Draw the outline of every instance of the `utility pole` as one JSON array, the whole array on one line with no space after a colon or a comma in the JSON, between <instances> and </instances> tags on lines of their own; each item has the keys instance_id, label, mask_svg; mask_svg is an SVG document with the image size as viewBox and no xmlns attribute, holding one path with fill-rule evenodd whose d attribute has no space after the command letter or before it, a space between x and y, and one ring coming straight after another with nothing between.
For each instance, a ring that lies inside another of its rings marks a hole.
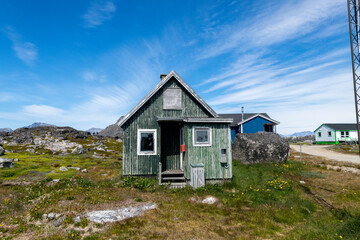
<instances>
[{"instance_id":1,"label":"utility pole","mask_svg":"<svg viewBox=\"0 0 360 240\"><path fill-rule=\"evenodd\" d=\"M355 103L356 117L358 137L359 147L359 156L360 154L360 133L359 118L359 114L360 102L359 104L360 96L360 56L359 21L359 0L347 0L348 6L349 29L350 35L351 53L352 61L353 77L354 91Z\"/></svg>"}]
</instances>

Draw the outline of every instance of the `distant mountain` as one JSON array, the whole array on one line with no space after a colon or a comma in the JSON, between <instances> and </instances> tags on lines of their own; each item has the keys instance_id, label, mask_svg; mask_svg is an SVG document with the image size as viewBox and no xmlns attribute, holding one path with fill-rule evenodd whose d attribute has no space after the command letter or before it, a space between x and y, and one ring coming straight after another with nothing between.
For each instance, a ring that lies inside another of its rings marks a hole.
<instances>
[{"instance_id":1,"label":"distant mountain","mask_svg":"<svg viewBox=\"0 0 360 240\"><path fill-rule=\"evenodd\" d=\"M290 137L298 137L309 136L314 135L314 132L310 131L303 131L301 132L297 132L290 135Z\"/></svg>"},{"instance_id":2,"label":"distant mountain","mask_svg":"<svg viewBox=\"0 0 360 240\"><path fill-rule=\"evenodd\" d=\"M0 128L0 132L12 132L14 131L10 128Z\"/></svg>"},{"instance_id":3,"label":"distant mountain","mask_svg":"<svg viewBox=\"0 0 360 240\"><path fill-rule=\"evenodd\" d=\"M90 134L98 133L104 129L98 128L91 128L86 131L92 133Z\"/></svg>"},{"instance_id":4,"label":"distant mountain","mask_svg":"<svg viewBox=\"0 0 360 240\"><path fill-rule=\"evenodd\" d=\"M40 126L56 126L54 125L46 123L36 122L28 126L24 127L25 128L32 128Z\"/></svg>"},{"instance_id":5,"label":"distant mountain","mask_svg":"<svg viewBox=\"0 0 360 240\"><path fill-rule=\"evenodd\" d=\"M278 134L282 137L300 137L309 136L313 136L314 134L313 132L309 131L301 131L303 132L298 132L291 134L284 135L282 134Z\"/></svg>"}]
</instances>

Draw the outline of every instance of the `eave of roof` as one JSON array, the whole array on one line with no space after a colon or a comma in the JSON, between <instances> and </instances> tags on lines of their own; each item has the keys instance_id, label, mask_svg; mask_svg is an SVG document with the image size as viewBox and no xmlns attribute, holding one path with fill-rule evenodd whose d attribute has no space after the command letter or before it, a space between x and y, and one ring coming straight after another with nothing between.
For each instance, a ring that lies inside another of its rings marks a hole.
<instances>
[{"instance_id":1,"label":"eave of roof","mask_svg":"<svg viewBox=\"0 0 360 240\"><path fill-rule=\"evenodd\" d=\"M259 117L264 118L264 119L274 123L276 125L277 125L281 123L277 121L267 117L261 114L257 114L249 118L237 123L237 125L240 125L253 119L257 117Z\"/></svg>"},{"instance_id":2,"label":"eave of roof","mask_svg":"<svg viewBox=\"0 0 360 240\"><path fill-rule=\"evenodd\" d=\"M215 111L193 90L174 70L171 70L169 74L155 86L155 88L151 91L127 114L124 117L118 124L120 127L134 115L144 104L162 88L173 76L194 98L210 113L211 117L217 118L219 117Z\"/></svg>"},{"instance_id":3,"label":"eave of roof","mask_svg":"<svg viewBox=\"0 0 360 240\"><path fill-rule=\"evenodd\" d=\"M323 126L325 125L330 128L336 131L342 130L357 131L357 124L355 123L323 123L315 130L313 131L315 132Z\"/></svg>"},{"instance_id":4,"label":"eave of roof","mask_svg":"<svg viewBox=\"0 0 360 240\"><path fill-rule=\"evenodd\" d=\"M232 123L233 119L231 118L192 118L186 117L182 118L172 117L158 117L157 120L159 122L180 122L199 123Z\"/></svg>"}]
</instances>

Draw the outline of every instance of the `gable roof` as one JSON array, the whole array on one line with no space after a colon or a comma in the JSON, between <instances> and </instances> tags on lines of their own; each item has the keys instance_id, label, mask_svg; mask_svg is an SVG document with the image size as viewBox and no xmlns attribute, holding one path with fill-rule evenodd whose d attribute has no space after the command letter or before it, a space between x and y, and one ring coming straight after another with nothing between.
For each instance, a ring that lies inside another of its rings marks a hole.
<instances>
[{"instance_id":1,"label":"gable roof","mask_svg":"<svg viewBox=\"0 0 360 240\"><path fill-rule=\"evenodd\" d=\"M233 114L219 114L219 116L226 118L233 118L233 122L231 123L231 127L237 126L240 125L257 117L261 117L277 125L277 124L281 123L277 121L272 119L271 119L269 115L265 113L244 113L243 122L242 119L242 114L240 113Z\"/></svg>"},{"instance_id":2,"label":"gable roof","mask_svg":"<svg viewBox=\"0 0 360 240\"><path fill-rule=\"evenodd\" d=\"M317 128L314 132L318 130L318 129L324 125L325 125L333 129L334 130L357 130L357 124L355 123L326 123L322 124L319 128Z\"/></svg>"},{"instance_id":3,"label":"gable roof","mask_svg":"<svg viewBox=\"0 0 360 240\"><path fill-rule=\"evenodd\" d=\"M174 77L188 92L188 93L196 99L200 105L204 107L209 113L212 117L216 118L219 117L215 111L193 90L174 70L171 70L169 74L155 86L155 88L146 95L129 113L125 115L123 119L117 123L120 127L136 113L144 104L162 88L170 79Z\"/></svg>"}]
</instances>

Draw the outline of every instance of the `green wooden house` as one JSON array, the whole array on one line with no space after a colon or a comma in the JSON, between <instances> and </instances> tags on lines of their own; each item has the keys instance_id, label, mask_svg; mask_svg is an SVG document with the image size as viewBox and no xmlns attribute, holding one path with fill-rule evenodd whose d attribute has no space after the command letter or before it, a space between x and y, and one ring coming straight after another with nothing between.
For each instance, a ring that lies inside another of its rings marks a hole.
<instances>
[{"instance_id":1,"label":"green wooden house","mask_svg":"<svg viewBox=\"0 0 360 240\"><path fill-rule=\"evenodd\" d=\"M159 183L170 182L180 185L194 181L201 185L210 182L232 179L232 162L230 125L233 119L227 118L220 118L217 113L173 70L168 74L160 76L161 80L154 89L143 98L118 124L123 130L123 175L152 176L159 176Z\"/></svg>"}]
</instances>

